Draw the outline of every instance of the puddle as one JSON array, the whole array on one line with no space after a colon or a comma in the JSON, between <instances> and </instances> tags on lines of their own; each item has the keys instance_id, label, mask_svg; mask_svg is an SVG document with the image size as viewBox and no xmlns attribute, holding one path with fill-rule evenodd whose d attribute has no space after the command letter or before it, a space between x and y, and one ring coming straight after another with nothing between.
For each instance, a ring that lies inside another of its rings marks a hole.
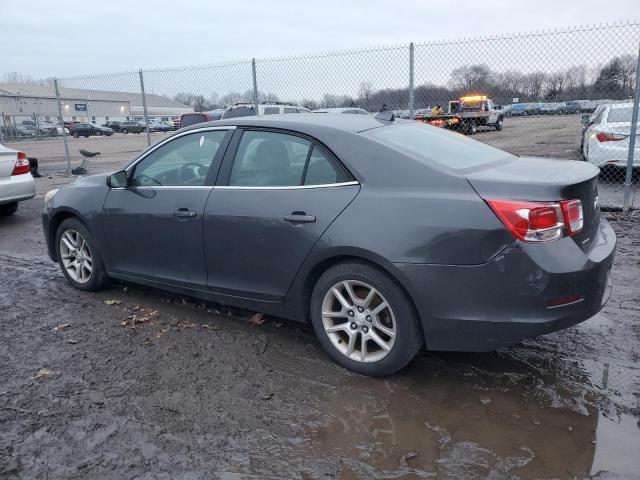
<instances>
[{"instance_id":1,"label":"puddle","mask_svg":"<svg viewBox=\"0 0 640 480\"><path fill-rule=\"evenodd\" d=\"M640 479L640 461L638 457L640 453L640 426L638 418L628 415L622 415L617 419L612 420L599 413L596 434L596 448L590 474L595 475L601 472L613 472L626 479Z\"/></svg>"},{"instance_id":2,"label":"puddle","mask_svg":"<svg viewBox=\"0 0 640 480\"><path fill-rule=\"evenodd\" d=\"M341 466L336 477L344 480L360 478L490 478L494 479L537 478L582 478L602 472L613 472L615 478L632 478L640 472L640 430L635 417L622 415L620 422L609 420L586 401L575 407L573 397L580 398L586 394L548 385L542 387L530 378L525 367L495 354L477 357L482 368L469 368L448 360L442 362L426 357L404 375L384 380L376 380L357 377L334 390L325 392L320 401L324 415L320 423L307 431L306 444L307 453L324 457L339 457ZM499 375L490 368L496 364L502 364L504 373ZM575 376L584 376L579 368Z\"/></svg>"}]
</instances>

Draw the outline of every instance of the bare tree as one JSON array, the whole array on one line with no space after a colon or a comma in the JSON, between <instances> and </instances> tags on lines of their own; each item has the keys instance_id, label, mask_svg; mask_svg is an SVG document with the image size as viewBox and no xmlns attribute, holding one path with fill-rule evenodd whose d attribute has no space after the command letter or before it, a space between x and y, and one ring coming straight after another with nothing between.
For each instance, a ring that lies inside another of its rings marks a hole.
<instances>
[{"instance_id":1,"label":"bare tree","mask_svg":"<svg viewBox=\"0 0 640 480\"><path fill-rule=\"evenodd\" d=\"M22 74L18 72L8 72L3 75L3 81L7 83L18 84L28 84L33 85L41 83L37 81L34 78L27 74Z\"/></svg>"}]
</instances>

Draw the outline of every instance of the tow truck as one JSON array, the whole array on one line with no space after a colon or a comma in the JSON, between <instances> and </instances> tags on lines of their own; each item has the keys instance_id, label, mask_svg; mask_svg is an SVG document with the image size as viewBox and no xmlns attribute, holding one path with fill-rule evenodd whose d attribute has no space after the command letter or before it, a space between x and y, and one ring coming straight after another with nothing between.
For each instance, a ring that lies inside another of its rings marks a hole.
<instances>
[{"instance_id":1,"label":"tow truck","mask_svg":"<svg viewBox=\"0 0 640 480\"><path fill-rule=\"evenodd\" d=\"M478 128L482 126L492 127L499 131L503 128L504 117L501 105L495 105L494 102L485 95L470 95L463 96L456 100L449 101L447 113L429 113L419 114L415 116L416 120L436 126L454 130L468 135L472 135L476 133Z\"/></svg>"}]
</instances>

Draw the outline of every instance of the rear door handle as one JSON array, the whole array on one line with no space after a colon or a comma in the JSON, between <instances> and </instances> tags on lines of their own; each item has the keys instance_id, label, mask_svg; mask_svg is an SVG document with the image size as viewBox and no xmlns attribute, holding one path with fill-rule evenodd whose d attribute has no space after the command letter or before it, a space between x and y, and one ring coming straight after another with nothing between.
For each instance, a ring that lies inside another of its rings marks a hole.
<instances>
[{"instance_id":1,"label":"rear door handle","mask_svg":"<svg viewBox=\"0 0 640 480\"><path fill-rule=\"evenodd\" d=\"M196 217L196 212L190 210L186 208L180 208L173 213L174 216L180 218L185 218Z\"/></svg>"},{"instance_id":2,"label":"rear door handle","mask_svg":"<svg viewBox=\"0 0 640 480\"><path fill-rule=\"evenodd\" d=\"M316 221L316 217L314 216L308 215L304 212L292 212L292 214L288 215L284 218L286 222L297 223L312 223Z\"/></svg>"}]
</instances>

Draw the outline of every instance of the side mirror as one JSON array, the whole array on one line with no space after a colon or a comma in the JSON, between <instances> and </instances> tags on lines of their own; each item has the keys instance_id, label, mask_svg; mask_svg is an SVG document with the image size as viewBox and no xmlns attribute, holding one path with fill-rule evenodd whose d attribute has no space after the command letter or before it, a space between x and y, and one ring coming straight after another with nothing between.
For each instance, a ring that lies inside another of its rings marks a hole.
<instances>
[{"instance_id":1,"label":"side mirror","mask_svg":"<svg viewBox=\"0 0 640 480\"><path fill-rule=\"evenodd\" d=\"M586 126L590 124L590 115L582 115L581 118L581 124Z\"/></svg>"},{"instance_id":2,"label":"side mirror","mask_svg":"<svg viewBox=\"0 0 640 480\"><path fill-rule=\"evenodd\" d=\"M126 188L128 185L128 179L127 174L124 170L115 173L106 178L106 183L109 188Z\"/></svg>"}]
</instances>

